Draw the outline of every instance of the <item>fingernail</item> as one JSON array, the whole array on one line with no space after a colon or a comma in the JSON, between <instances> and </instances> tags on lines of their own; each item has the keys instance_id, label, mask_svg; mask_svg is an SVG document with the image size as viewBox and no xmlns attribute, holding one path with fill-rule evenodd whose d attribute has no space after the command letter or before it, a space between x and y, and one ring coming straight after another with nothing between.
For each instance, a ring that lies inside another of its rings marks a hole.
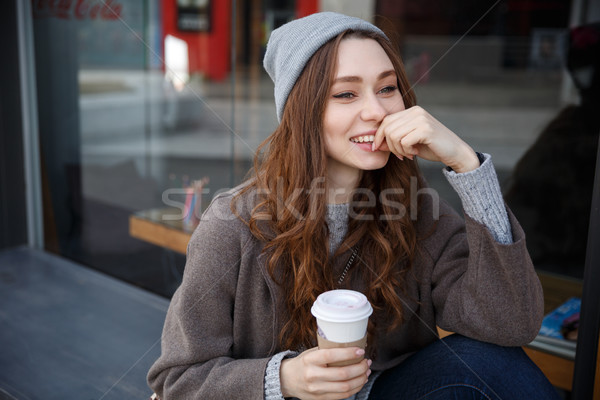
<instances>
[{"instance_id":1,"label":"fingernail","mask_svg":"<svg viewBox=\"0 0 600 400\"><path fill-rule=\"evenodd\" d=\"M370 369L366 371L368 372L366 373L368 378L368 376L370 376L372 371Z\"/></svg>"},{"instance_id":2,"label":"fingernail","mask_svg":"<svg viewBox=\"0 0 600 400\"><path fill-rule=\"evenodd\" d=\"M365 350L363 349L359 349L356 351L356 355L359 356L361 356L365 354Z\"/></svg>"},{"instance_id":3,"label":"fingernail","mask_svg":"<svg viewBox=\"0 0 600 400\"><path fill-rule=\"evenodd\" d=\"M372 145L372 152L376 151L375 150L375 142L373 142Z\"/></svg>"},{"instance_id":4,"label":"fingernail","mask_svg":"<svg viewBox=\"0 0 600 400\"><path fill-rule=\"evenodd\" d=\"M370 360L367 360L367 361L369 368L372 364L372 360L368 359Z\"/></svg>"},{"instance_id":5,"label":"fingernail","mask_svg":"<svg viewBox=\"0 0 600 400\"><path fill-rule=\"evenodd\" d=\"M398 158L402 161L403 161L403 157L401 155L397 155Z\"/></svg>"}]
</instances>

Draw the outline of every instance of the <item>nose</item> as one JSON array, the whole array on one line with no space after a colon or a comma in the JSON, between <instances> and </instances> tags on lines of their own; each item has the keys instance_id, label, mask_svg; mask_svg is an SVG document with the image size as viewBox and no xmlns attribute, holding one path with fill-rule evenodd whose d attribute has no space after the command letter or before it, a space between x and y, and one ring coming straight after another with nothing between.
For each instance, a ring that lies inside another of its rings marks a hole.
<instances>
[{"instance_id":1,"label":"nose","mask_svg":"<svg viewBox=\"0 0 600 400\"><path fill-rule=\"evenodd\" d=\"M361 112L361 118L365 121L373 121L380 122L388 113L383 105L381 100L374 94L370 94L364 99L364 103Z\"/></svg>"}]
</instances>

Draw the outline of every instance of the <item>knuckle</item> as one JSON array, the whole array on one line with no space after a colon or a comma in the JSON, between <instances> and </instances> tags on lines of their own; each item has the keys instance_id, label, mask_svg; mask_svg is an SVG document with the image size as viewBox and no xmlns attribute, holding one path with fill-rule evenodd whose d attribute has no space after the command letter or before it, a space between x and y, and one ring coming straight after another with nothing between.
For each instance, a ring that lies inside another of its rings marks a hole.
<instances>
[{"instance_id":1,"label":"knuckle","mask_svg":"<svg viewBox=\"0 0 600 400\"><path fill-rule=\"evenodd\" d=\"M315 375L312 371L312 369L306 369L304 372L303 376L306 383L312 384L315 380Z\"/></svg>"},{"instance_id":2,"label":"knuckle","mask_svg":"<svg viewBox=\"0 0 600 400\"><path fill-rule=\"evenodd\" d=\"M343 383L341 383L339 387L340 391L346 394L352 391L352 387L349 383L345 382Z\"/></svg>"},{"instance_id":3,"label":"knuckle","mask_svg":"<svg viewBox=\"0 0 600 400\"><path fill-rule=\"evenodd\" d=\"M343 380L347 380L351 377L350 376L349 372L345 369L340 369L338 373L338 379Z\"/></svg>"},{"instance_id":4,"label":"knuckle","mask_svg":"<svg viewBox=\"0 0 600 400\"><path fill-rule=\"evenodd\" d=\"M305 370L310 367L311 363L310 364L310 360L309 360L305 357L303 357L302 360L302 366Z\"/></svg>"},{"instance_id":5,"label":"knuckle","mask_svg":"<svg viewBox=\"0 0 600 400\"><path fill-rule=\"evenodd\" d=\"M332 358L334 354L332 351L334 349L324 349L322 354L322 358L324 362L328 363L332 361Z\"/></svg>"}]
</instances>

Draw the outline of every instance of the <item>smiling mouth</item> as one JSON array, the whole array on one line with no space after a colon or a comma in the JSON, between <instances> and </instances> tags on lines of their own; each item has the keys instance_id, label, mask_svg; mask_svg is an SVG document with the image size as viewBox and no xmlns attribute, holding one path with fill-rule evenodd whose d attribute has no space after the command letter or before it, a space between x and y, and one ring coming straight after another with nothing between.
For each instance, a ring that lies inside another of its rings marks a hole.
<instances>
[{"instance_id":1,"label":"smiling mouth","mask_svg":"<svg viewBox=\"0 0 600 400\"><path fill-rule=\"evenodd\" d=\"M363 136L359 136L351 138L350 139L351 142L356 143L372 143L374 140L374 135L365 135Z\"/></svg>"}]
</instances>

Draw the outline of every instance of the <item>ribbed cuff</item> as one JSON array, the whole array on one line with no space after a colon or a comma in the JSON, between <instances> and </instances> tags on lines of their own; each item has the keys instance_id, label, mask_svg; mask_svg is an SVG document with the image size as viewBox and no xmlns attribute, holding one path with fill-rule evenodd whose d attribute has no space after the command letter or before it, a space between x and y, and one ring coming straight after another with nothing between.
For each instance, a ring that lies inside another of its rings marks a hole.
<instances>
[{"instance_id":1,"label":"ribbed cuff","mask_svg":"<svg viewBox=\"0 0 600 400\"><path fill-rule=\"evenodd\" d=\"M480 167L472 171L462 173L458 173L444 169L443 172L450 184L460 197L462 204L465 213L476 221L486 226L496 241L502 244L509 244L513 242L510 223L508 217L495 170L490 155L484 153L485 160Z\"/></svg>"},{"instance_id":2,"label":"ribbed cuff","mask_svg":"<svg viewBox=\"0 0 600 400\"><path fill-rule=\"evenodd\" d=\"M265 400L284 400L281 390L280 373L281 362L285 358L289 356L293 357L299 354L293 351L288 350L288 351L281 352L273 356L268 362L265 374L265 383L264 387L265 395Z\"/></svg>"}]
</instances>

